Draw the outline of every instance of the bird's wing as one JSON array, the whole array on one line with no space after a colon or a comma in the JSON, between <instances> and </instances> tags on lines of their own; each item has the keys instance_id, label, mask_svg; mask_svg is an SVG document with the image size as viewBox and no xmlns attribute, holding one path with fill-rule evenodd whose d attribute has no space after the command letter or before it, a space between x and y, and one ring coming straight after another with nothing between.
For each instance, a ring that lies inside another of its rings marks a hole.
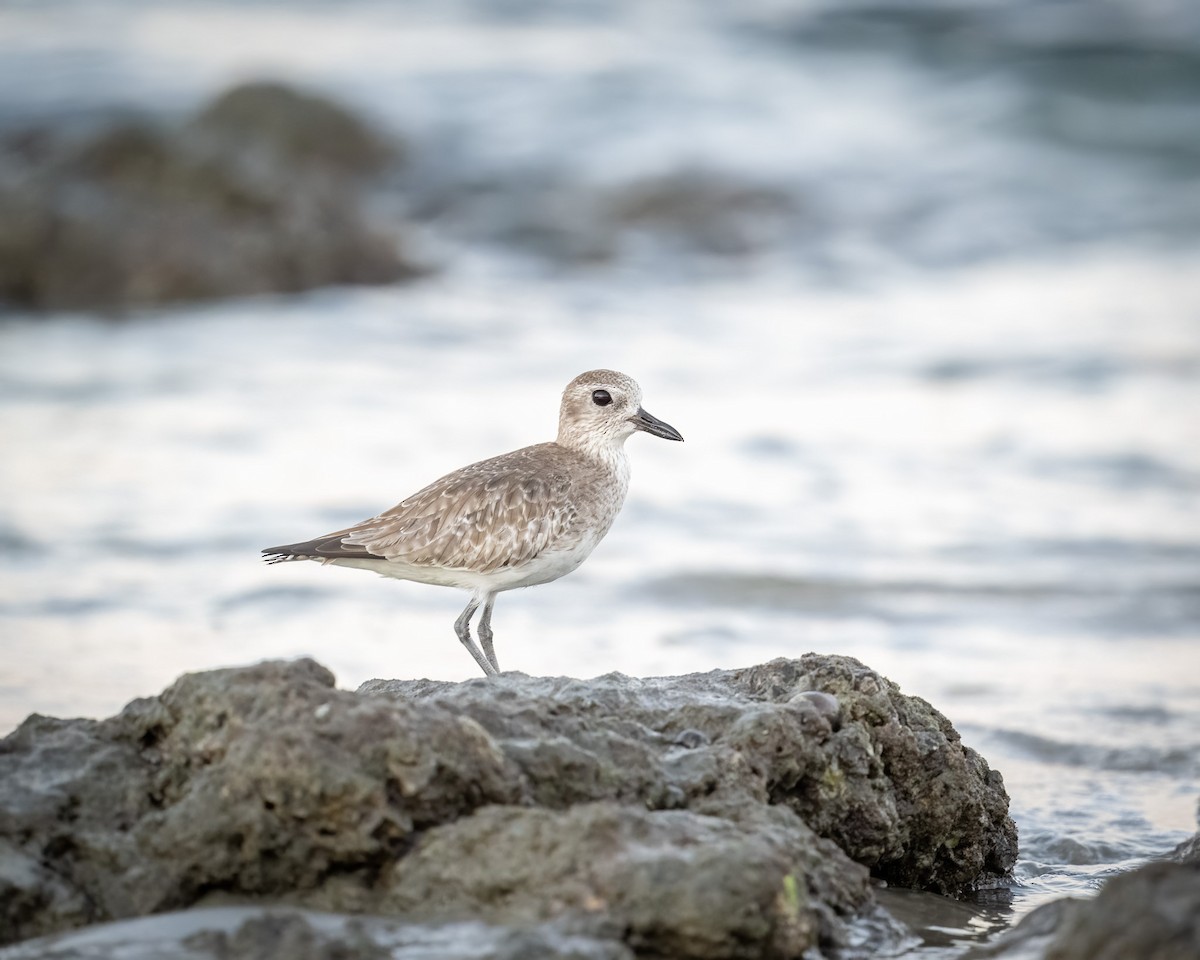
<instances>
[{"instance_id":1,"label":"bird's wing","mask_svg":"<svg viewBox=\"0 0 1200 960\"><path fill-rule=\"evenodd\" d=\"M551 455L530 456L531 447L452 472L374 518L315 541L322 544L321 556L350 557L374 556L416 565L461 568L484 573L525 563L561 539L571 527L578 513L572 503L570 473Z\"/></svg>"}]
</instances>

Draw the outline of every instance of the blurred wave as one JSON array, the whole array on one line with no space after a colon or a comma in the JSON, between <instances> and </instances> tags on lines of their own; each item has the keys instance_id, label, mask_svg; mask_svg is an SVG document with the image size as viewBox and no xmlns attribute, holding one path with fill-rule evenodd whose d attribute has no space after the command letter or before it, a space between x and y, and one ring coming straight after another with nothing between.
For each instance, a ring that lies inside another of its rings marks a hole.
<instances>
[{"instance_id":1,"label":"blurred wave","mask_svg":"<svg viewBox=\"0 0 1200 960\"><path fill-rule=\"evenodd\" d=\"M105 114L190 108L233 81L271 73L335 92L385 124L406 145L393 196L378 206L424 229L427 253L457 261L465 243L574 267L622 262L669 275L782 261L819 279L856 283L866 271L907 264L942 268L1111 242L1161 245L1193 242L1200 229L1200 36L1194 6L1178 0L1148 7L1129 0L993 3L940 0L696 5L378 2L232 3L209 0L184 6L113 2L17 4L0 13L0 128L49 120L95 124ZM238 37L236 43L179 45L188 37Z\"/></svg>"},{"instance_id":2,"label":"blurred wave","mask_svg":"<svg viewBox=\"0 0 1200 960\"><path fill-rule=\"evenodd\" d=\"M1133 772L1157 771L1176 777L1200 777L1200 741L1188 747L1162 749L1149 745L1126 748L1111 748L1082 743L1070 743L1022 731L1001 730L993 732L993 736L1008 743L1012 747L1036 759L1052 764L1084 767L1094 770L1107 770Z\"/></svg>"},{"instance_id":3,"label":"blurred wave","mask_svg":"<svg viewBox=\"0 0 1200 960\"><path fill-rule=\"evenodd\" d=\"M868 617L892 623L951 623L985 616L1024 619L1034 614L1045 623L1054 622L1057 630L1072 629L1091 635L1144 636L1148 634L1193 636L1200 618L1200 587L1194 582L1144 585L1036 582L954 583L943 580L913 581L782 577L777 575L710 572L661 578L642 585L641 592L657 601L677 604L750 608L827 617ZM1190 560L1197 559L1194 550L1186 550ZM1033 550L1030 555L1044 555L1044 551Z\"/></svg>"}]
</instances>

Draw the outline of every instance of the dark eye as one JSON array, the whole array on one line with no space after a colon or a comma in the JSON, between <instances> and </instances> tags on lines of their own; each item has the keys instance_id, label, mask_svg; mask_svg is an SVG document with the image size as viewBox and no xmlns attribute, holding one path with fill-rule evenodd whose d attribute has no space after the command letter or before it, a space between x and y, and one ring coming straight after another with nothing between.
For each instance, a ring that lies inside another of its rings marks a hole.
<instances>
[{"instance_id":1,"label":"dark eye","mask_svg":"<svg viewBox=\"0 0 1200 960\"><path fill-rule=\"evenodd\" d=\"M612 398L608 391L600 389L601 390L595 390L592 394L592 399L595 404L599 406L606 406L612 403Z\"/></svg>"}]
</instances>

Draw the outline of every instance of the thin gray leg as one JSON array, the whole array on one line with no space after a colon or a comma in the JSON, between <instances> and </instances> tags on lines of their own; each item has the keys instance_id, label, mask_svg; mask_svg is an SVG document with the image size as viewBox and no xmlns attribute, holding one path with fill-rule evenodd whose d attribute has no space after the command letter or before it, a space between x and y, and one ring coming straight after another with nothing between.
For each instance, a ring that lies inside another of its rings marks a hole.
<instances>
[{"instance_id":1,"label":"thin gray leg","mask_svg":"<svg viewBox=\"0 0 1200 960\"><path fill-rule=\"evenodd\" d=\"M477 597L472 597L463 612L456 620L454 625L456 633L459 639L481 668L485 674L491 676L498 672L479 649L470 634L470 619L478 608L480 601Z\"/></svg>"},{"instance_id":2,"label":"thin gray leg","mask_svg":"<svg viewBox=\"0 0 1200 960\"><path fill-rule=\"evenodd\" d=\"M493 635L490 622L496 594L492 593L487 595L481 616L477 626L477 631L484 653L491 665L497 673L501 672L493 645Z\"/></svg>"}]
</instances>

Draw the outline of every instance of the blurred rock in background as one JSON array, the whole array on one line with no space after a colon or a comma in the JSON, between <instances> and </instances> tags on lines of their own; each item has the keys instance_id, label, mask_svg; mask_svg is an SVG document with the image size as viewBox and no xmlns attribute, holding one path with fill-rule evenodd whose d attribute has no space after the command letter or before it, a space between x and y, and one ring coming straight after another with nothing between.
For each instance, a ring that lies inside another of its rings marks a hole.
<instances>
[{"instance_id":1,"label":"blurred rock in background","mask_svg":"<svg viewBox=\"0 0 1200 960\"><path fill-rule=\"evenodd\" d=\"M304 290L325 285L388 283L416 276L422 269L404 256L397 225L371 222L361 200L372 179L400 160L398 148L337 102L281 84L257 82L227 90L182 125L163 124L134 116L117 116L84 135L48 126L9 133L0 143L0 300L41 310L118 310L161 303Z\"/></svg>"}]
</instances>

